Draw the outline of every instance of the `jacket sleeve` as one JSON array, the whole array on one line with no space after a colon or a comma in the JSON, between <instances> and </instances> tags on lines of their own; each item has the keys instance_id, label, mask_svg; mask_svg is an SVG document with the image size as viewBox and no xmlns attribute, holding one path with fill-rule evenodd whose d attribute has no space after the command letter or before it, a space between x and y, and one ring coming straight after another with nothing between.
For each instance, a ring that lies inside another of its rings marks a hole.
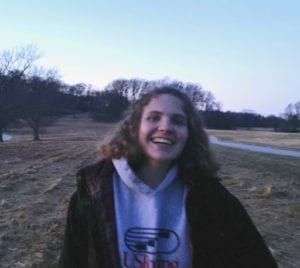
<instances>
[{"instance_id":1,"label":"jacket sleeve","mask_svg":"<svg viewBox=\"0 0 300 268\"><path fill-rule=\"evenodd\" d=\"M252 221L250 217L238 199L230 194L229 197L230 201L227 205L227 225L230 230L232 236L231 251L232 256L235 263L234 267L255 267L274 268L278 267L271 253L259 232Z\"/></svg>"},{"instance_id":2,"label":"jacket sleeve","mask_svg":"<svg viewBox=\"0 0 300 268\"><path fill-rule=\"evenodd\" d=\"M69 205L67 215L67 220L65 232L64 237L64 243L62 251L59 262L59 267L64 268L81 268L88 267L88 236L87 221L85 216L80 206L79 197L76 191L72 196Z\"/></svg>"}]
</instances>

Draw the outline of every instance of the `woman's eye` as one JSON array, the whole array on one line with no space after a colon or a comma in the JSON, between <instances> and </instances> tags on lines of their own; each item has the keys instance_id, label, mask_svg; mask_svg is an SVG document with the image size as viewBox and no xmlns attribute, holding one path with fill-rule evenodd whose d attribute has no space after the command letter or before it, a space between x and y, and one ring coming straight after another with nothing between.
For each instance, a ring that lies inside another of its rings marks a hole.
<instances>
[{"instance_id":1,"label":"woman's eye","mask_svg":"<svg viewBox=\"0 0 300 268\"><path fill-rule=\"evenodd\" d=\"M155 122L159 121L160 117L156 115L151 115L153 116L149 116L148 119L150 122Z\"/></svg>"},{"instance_id":2,"label":"woman's eye","mask_svg":"<svg viewBox=\"0 0 300 268\"><path fill-rule=\"evenodd\" d=\"M173 120L174 124L181 126L187 125L186 124L186 120L182 118L174 118Z\"/></svg>"}]
</instances>

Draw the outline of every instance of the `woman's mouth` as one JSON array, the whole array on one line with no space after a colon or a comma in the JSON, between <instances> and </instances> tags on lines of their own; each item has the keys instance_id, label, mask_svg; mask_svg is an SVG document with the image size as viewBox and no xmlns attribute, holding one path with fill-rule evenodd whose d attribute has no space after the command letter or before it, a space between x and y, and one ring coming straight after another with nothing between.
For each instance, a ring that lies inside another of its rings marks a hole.
<instances>
[{"instance_id":1,"label":"woman's mouth","mask_svg":"<svg viewBox=\"0 0 300 268\"><path fill-rule=\"evenodd\" d=\"M155 143L156 144L171 145L175 144L174 143L174 141L168 138L156 137L152 138L151 137L151 142Z\"/></svg>"}]
</instances>

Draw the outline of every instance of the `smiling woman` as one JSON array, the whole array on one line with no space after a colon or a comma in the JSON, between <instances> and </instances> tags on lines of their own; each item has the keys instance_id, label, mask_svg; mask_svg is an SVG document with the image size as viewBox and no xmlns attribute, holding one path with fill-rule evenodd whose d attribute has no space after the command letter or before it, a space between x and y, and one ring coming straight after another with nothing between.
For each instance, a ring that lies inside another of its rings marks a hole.
<instances>
[{"instance_id":1,"label":"smiling woman","mask_svg":"<svg viewBox=\"0 0 300 268\"><path fill-rule=\"evenodd\" d=\"M77 177L77 191L73 194L69 207L64 246L60 261L61 267L177 267L187 268L197 267L277 267L275 262L265 243L241 203L221 185L217 176L217 166L211 154L208 139L198 112L186 94L174 88L161 87L147 93L133 104L126 117L120 124L118 130L111 136L110 141L102 146L101 151L104 157L100 162L80 170Z\"/></svg>"},{"instance_id":2,"label":"smiling woman","mask_svg":"<svg viewBox=\"0 0 300 268\"><path fill-rule=\"evenodd\" d=\"M165 172L161 172L155 176L150 173L158 168L167 171L172 161L176 160L182 152L184 148L188 135L187 119L182 107L182 102L177 98L173 96L165 94L163 94L152 99L148 105L144 109L139 128L138 141L145 155L145 160L143 164L139 169L145 182L153 187L159 185L164 178Z\"/></svg>"}]
</instances>

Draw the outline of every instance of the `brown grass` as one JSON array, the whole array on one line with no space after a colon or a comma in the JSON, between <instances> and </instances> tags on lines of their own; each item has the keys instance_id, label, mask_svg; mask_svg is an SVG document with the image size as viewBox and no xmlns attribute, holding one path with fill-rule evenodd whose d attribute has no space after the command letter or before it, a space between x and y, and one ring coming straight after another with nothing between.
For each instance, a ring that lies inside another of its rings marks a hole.
<instances>
[{"instance_id":1,"label":"brown grass","mask_svg":"<svg viewBox=\"0 0 300 268\"><path fill-rule=\"evenodd\" d=\"M31 141L32 137L28 129L11 129L12 141L0 144L0 207L1 211L0 224L0 267L55 267L61 247L66 217L66 211L70 196L76 188L75 175L79 168L95 162L98 157L96 152L98 144L107 134L112 132L116 125L95 123L83 114L74 119L70 116L59 120L45 130L41 136L42 140L38 142ZM300 218L300 158L289 157L250 152L213 145L212 147L221 166L220 176L224 185L241 200L264 237L281 267L300 267L300 230L299 226ZM210 134L222 138L261 144L277 145L286 148L299 148L299 134L287 134L246 131L217 131L209 130Z\"/></svg>"},{"instance_id":2,"label":"brown grass","mask_svg":"<svg viewBox=\"0 0 300 268\"><path fill-rule=\"evenodd\" d=\"M270 155L271 154L256 153L214 145L212 147L221 166L220 176L224 185L234 194L240 199L248 211L256 225L263 235L268 244L281 267L300 267L300 258L297 252L300 248L300 230L299 226L300 218L300 158Z\"/></svg>"}]
</instances>

